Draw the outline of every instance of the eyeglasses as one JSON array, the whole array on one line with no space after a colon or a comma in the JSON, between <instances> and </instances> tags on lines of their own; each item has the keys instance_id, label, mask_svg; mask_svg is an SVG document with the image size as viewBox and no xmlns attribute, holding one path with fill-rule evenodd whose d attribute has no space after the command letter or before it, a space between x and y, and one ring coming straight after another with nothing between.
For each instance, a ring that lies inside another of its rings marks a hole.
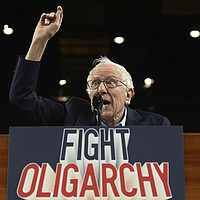
<instances>
[{"instance_id":1,"label":"eyeglasses","mask_svg":"<svg viewBox=\"0 0 200 200\"><path fill-rule=\"evenodd\" d=\"M128 88L126 84L119 80L113 79L107 79L103 81L97 80L91 80L87 82L88 87L92 90L94 90L98 88L100 85L102 81L103 83L106 88L113 89L117 87L117 86L121 86L123 85L118 85L118 81L119 82L124 85L124 86Z\"/></svg>"}]
</instances>

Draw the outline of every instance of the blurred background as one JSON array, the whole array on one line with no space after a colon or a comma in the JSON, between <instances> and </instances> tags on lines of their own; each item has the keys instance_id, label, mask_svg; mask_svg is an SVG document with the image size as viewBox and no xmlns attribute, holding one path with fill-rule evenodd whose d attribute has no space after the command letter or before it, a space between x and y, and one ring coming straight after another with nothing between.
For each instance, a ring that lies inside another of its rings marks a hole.
<instances>
[{"instance_id":1,"label":"blurred background","mask_svg":"<svg viewBox=\"0 0 200 200\"><path fill-rule=\"evenodd\" d=\"M92 68L92 61L101 55L105 55L122 65L128 70L133 77L136 94L130 105L131 108L138 108L155 112L167 116L173 125L183 125L185 132L200 132L200 119L199 115L200 111L200 89L199 85L200 59L200 39L199 35L200 27L200 0L93 0L69 0L65 1L51 0L46 1L20 0L16 1L12 0L0 0L0 50L1 54L0 81L1 92L0 105L0 133L9 133L9 126L28 125L27 117L16 113L12 108L9 102L8 95L18 55L25 55L29 47L35 27L42 13L47 12L56 11L57 5L62 5L64 12L64 18L61 29L50 41L43 57L38 84L38 94L58 101L65 101L72 96L76 96L88 99L85 89L88 71Z\"/></svg>"}]
</instances>

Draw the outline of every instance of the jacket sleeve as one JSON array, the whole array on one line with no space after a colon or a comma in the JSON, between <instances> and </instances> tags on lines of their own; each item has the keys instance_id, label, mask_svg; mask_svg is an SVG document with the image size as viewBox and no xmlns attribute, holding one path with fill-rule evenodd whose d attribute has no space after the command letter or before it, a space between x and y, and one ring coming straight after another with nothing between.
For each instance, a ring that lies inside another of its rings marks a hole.
<instances>
[{"instance_id":1,"label":"jacket sleeve","mask_svg":"<svg viewBox=\"0 0 200 200\"><path fill-rule=\"evenodd\" d=\"M22 57L19 57L17 64L15 73L12 82L9 95L9 98L12 105L21 111L24 112L27 117L31 119L35 125L63 125L64 119L65 106L64 105L42 97L38 96L37 95L36 91L38 75L40 67L40 62L34 61L30 61L26 60Z\"/></svg>"}]
</instances>

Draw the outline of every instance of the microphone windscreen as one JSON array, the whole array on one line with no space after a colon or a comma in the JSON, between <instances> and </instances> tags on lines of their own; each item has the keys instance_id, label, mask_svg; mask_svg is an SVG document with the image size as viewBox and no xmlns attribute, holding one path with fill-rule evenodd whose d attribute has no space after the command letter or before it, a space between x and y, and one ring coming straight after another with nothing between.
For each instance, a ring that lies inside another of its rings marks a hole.
<instances>
[{"instance_id":1,"label":"microphone windscreen","mask_svg":"<svg viewBox=\"0 0 200 200\"><path fill-rule=\"evenodd\" d=\"M92 102L92 106L94 111L96 109L100 110L101 114L105 109L105 106L103 104L103 100L102 96L100 92L96 92L93 97Z\"/></svg>"}]
</instances>

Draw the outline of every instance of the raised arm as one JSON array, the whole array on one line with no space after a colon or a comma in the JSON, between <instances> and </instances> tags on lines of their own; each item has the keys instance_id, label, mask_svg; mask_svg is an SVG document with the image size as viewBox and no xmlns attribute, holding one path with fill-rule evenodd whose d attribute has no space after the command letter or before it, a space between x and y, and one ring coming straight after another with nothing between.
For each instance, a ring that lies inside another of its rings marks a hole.
<instances>
[{"instance_id":1,"label":"raised arm","mask_svg":"<svg viewBox=\"0 0 200 200\"><path fill-rule=\"evenodd\" d=\"M56 14L53 12L49 14L42 14L34 33L31 45L27 54L25 58L23 57L19 57L14 75L11 86L9 96L11 104L16 108L24 113L27 118L30 118L30 121L37 125L63 125L65 109L64 105L42 97L38 96L36 92L37 82L40 66L40 61L48 41L52 38L59 29L61 25L63 14L62 7L58 5Z\"/></svg>"},{"instance_id":2,"label":"raised arm","mask_svg":"<svg viewBox=\"0 0 200 200\"><path fill-rule=\"evenodd\" d=\"M60 28L62 22L63 16L63 11L61 6L58 6L57 8L57 12L51 12L50 14L44 13L42 14L38 23L35 30L29 50L25 58L26 60L39 61L41 60L43 54L46 47L47 43L55 34Z\"/></svg>"}]
</instances>

